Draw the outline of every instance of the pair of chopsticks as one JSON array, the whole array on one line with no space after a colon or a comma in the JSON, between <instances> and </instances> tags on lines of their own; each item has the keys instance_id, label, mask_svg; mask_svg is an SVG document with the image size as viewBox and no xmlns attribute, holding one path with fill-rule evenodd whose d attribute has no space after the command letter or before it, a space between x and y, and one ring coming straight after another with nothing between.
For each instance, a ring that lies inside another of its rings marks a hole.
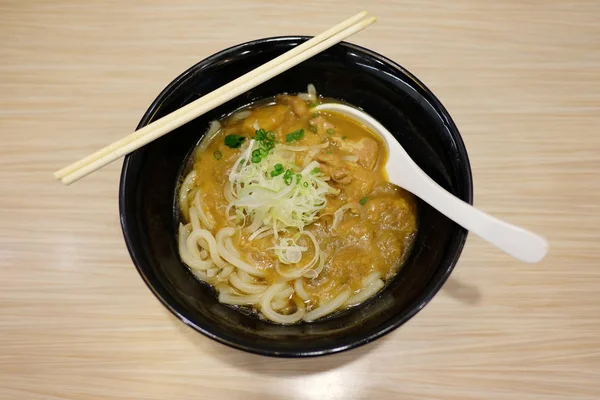
<instances>
[{"instance_id":1,"label":"pair of chopsticks","mask_svg":"<svg viewBox=\"0 0 600 400\"><path fill-rule=\"evenodd\" d=\"M55 172L54 177L61 180L65 184L70 184L157 139L196 118L291 68L342 41L348 37L364 29L376 21L375 16L365 19L367 12L363 11L340 23L276 58L177 110L161 118L84 158Z\"/></svg>"}]
</instances>

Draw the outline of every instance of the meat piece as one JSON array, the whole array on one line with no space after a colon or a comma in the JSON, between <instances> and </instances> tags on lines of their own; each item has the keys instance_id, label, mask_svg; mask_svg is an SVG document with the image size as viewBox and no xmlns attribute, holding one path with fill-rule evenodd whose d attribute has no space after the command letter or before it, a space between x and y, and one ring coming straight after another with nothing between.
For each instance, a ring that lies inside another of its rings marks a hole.
<instances>
[{"instance_id":1,"label":"meat piece","mask_svg":"<svg viewBox=\"0 0 600 400\"><path fill-rule=\"evenodd\" d=\"M352 180L352 176L347 168L345 167L343 162L340 157L330 154L319 153L314 157L320 164L320 168L323 173L329 176L336 182L342 184L349 184Z\"/></svg>"},{"instance_id":2,"label":"meat piece","mask_svg":"<svg viewBox=\"0 0 600 400\"><path fill-rule=\"evenodd\" d=\"M352 177L350 176L348 171L344 169L340 169L342 170L334 170L330 175L332 179L333 180L338 183L343 184L348 184L352 182Z\"/></svg>"},{"instance_id":3,"label":"meat piece","mask_svg":"<svg viewBox=\"0 0 600 400\"><path fill-rule=\"evenodd\" d=\"M365 205L368 217L371 222L381 227L381 229L404 230L409 230L416 225L416 219L414 209L411 213L411 204L405 198L387 196L383 197L369 199Z\"/></svg>"},{"instance_id":4,"label":"meat piece","mask_svg":"<svg viewBox=\"0 0 600 400\"><path fill-rule=\"evenodd\" d=\"M341 150L349 153L358 157L357 163L366 169L373 170L376 164L378 158L379 146L375 140L371 138L363 138L357 141L345 140L336 137L332 139L335 140Z\"/></svg>"},{"instance_id":5,"label":"meat piece","mask_svg":"<svg viewBox=\"0 0 600 400\"><path fill-rule=\"evenodd\" d=\"M354 164L347 164L349 173L352 178L352 182L345 186L344 190L349 199L360 200L361 198L370 194L375 184L375 177L371 171L361 167L361 166Z\"/></svg>"},{"instance_id":6,"label":"meat piece","mask_svg":"<svg viewBox=\"0 0 600 400\"><path fill-rule=\"evenodd\" d=\"M300 117L304 117L308 112L308 107L305 101L295 96L281 95L276 98L277 102L291 106L292 110L296 116Z\"/></svg>"},{"instance_id":7,"label":"meat piece","mask_svg":"<svg viewBox=\"0 0 600 400\"><path fill-rule=\"evenodd\" d=\"M383 258L384 262L388 265L394 265L402 255L404 247L404 237L396 231L387 229L385 230L377 230L375 238L375 243L379 251L379 256Z\"/></svg>"},{"instance_id":8,"label":"meat piece","mask_svg":"<svg viewBox=\"0 0 600 400\"><path fill-rule=\"evenodd\" d=\"M310 119L309 123L312 127L316 128L316 132L315 133L321 137L327 137L327 130L330 129L334 129L335 131L335 125L328 121L326 117L322 115L319 115L318 117Z\"/></svg>"},{"instance_id":9,"label":"meat piece","mask_svg":"<svg viewBox=\"0 0 600 400\"><path fill-rule=\"evenodd\" d=\"M329 198L326 206L323 210L322 209L320 214L323 215L328 214L332 214L338 209L345 204L344 203L344 202L338 198L334 197L330 198Z\"/></svg>"},{"instance_id":10,"label":"meat piece","mask_svg":"<svg viewBox=\"0 0 600 400\"><path fill-rule=\"evenodd\" d=\"M252 114L245 119L242 126L244 133L253 136L257 129L264 129L268 131L272 131L280 125L284 120L286 116L290 111L289 106L283 105L274 105L254 110Z\"/></svg>"},{"instance_id":11,"label":"meat piece","mask_svg":"<svg viewBox=\"0 0 600 400\"><path fill-rule=\"evenodd\" d=\"M334 167L343 167L343 163L340 157L334 155L321 152L319 152L314 156L316 160L320 162L328 165Z\"/></svg>"}]
</instances>

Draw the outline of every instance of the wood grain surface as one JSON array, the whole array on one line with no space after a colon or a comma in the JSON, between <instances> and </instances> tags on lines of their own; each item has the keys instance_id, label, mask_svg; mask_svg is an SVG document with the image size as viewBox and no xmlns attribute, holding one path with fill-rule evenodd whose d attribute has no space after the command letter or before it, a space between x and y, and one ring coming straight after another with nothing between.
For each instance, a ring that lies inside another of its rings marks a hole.
<instances>
[{"instance_id":1,"label":"wood grain surface","mask_svg":"<svg viewBox=\"0 0 600 400\"><path fill-rule=\"evenodd\" d=\"M469 150L474 175L476 204L485 210L545 235L551 243L551 253L540 265L519 263L471 235L454 274L433 301L406 325L374 343L354 351L318 359L298 360L264 358L228 348L189 330L163 308L141 281L126 251L119 224L117 198L120 161L67 188L51 179L55 170L130 132L152 100L167 83L195 62L226 47L255 38L287 34L316 34L367 5L355 0L326 1L86 0L0 0L0 399L316 399L507 399L598 399L600 395L600 149L600 5L598 1L517 0L381 1L367 7L380 21L352 39L403 64L435 92L454 117Z\"/></svg>"}]
</instances>

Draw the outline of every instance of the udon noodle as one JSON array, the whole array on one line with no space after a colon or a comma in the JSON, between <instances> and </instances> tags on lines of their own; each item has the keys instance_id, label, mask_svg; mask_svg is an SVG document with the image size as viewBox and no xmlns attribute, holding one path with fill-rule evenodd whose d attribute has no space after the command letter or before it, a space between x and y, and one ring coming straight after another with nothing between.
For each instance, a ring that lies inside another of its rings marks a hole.
<instances>
[{"instance_id":1,"label":"udon noodle","mask_svg":"<svg viewBox=\"0 0 600 400\"><path fill-rule=\"evenodd\" d=\"M234 306L250 307L266 320L282 324L313 321L343 309L363 303L382 289L386 281L395 275L408 254L417 229L416 202L412 195L388 183L385 173L386 148L379 138L358 123L341 115L311 111L310 107L326 100L317 96L314 86L310 85L307 92L294 96L282 95L239 111L219 122L214 121L193 155L192 166L184 175L178 195L181 218L178 235L179 256L194 275L215 288L220 302Z\"/></svg>"}]
</instances>

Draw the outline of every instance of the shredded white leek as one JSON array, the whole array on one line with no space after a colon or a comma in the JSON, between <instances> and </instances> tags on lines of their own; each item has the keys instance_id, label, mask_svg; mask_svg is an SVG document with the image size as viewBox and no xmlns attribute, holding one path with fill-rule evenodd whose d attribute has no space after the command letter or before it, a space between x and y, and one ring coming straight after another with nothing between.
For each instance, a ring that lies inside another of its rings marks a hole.
<instances>
[{"instance_id":1,"label":"shredded white leek","mask_svg":"<svg viewBox=\"0 0 600 400\"><path fill-rule=\"evenodd\" d=\"M341 157L342 160L354 163L358 161L359 159L359 157L355 155L346 155Z\"/></svg>"},{"instance_id":2,"label":"shredded white leek","mask_svg":"<svg viewBox=\"0 0 600 400\"><path fill-rule=\"evenodd\" d=\"M243 215L250 218L250 225L246 228L248 232L254 233L266 226L272 227L276 231L291 227L297 228L300 232L307 225L316 220L318 212L327 205L327 195L339 193L328 185L325 175L319 172L319 163L315 161L308 164L305 168L301 169L294 164L295 157L293 152L288 151L281 145L277 145L258 163L251 162L251 153L259 147L256 141L251 140L236 161L229 175L230 187L228 191L233 198L233 206L242 211ZM284 173L272 176L272 172L276 170L278 165L283 168Z\"/></svg>"},{"instance_id":3,"label":"shredded white leek","mask_svg":"<svg viewBox=\"0 0 600 400\"><path fill-rule=\"evenodd\" d=\"M332 224L332 231L335 231L343 220L345 210L352 209L352 208L357 209L358 204L353 202L345 205L339 208L339 209L334 212L334 216Z\"/></svg>"},{"instance_id":4,"label":"shredded white leek","mask_svg":"<svg viewBox=\"0 0 600 400\"><path fill-rule=\"evenodd\" d=\"M295 242L299 238L279 237L279 233L293 227L302 233L305 226L316 220L319 211L327 205L327 195L339 193L339 191L329 186L325 175L321 173L318 161L311 161L301 169L295 163L294 146L276 145L257 162L252 162L252 153L260 147L260 142L252 139L242 150L229 175L230 185L226 191L231 200L227 208L227 212L234 208L239 219L251 221L244 231L250 233L249 241L272 233L277 244L267 250L272 250L282 264L295 264L300 262L304 253L309 249L305 246L300 246ZM307 264L308 268L302 268L305 272L315 264L318 258L320 249L316 248L315 258L313 262ZM303 151L324 148L326 144L302 147Z\"/></svg>"}]
</instances>

